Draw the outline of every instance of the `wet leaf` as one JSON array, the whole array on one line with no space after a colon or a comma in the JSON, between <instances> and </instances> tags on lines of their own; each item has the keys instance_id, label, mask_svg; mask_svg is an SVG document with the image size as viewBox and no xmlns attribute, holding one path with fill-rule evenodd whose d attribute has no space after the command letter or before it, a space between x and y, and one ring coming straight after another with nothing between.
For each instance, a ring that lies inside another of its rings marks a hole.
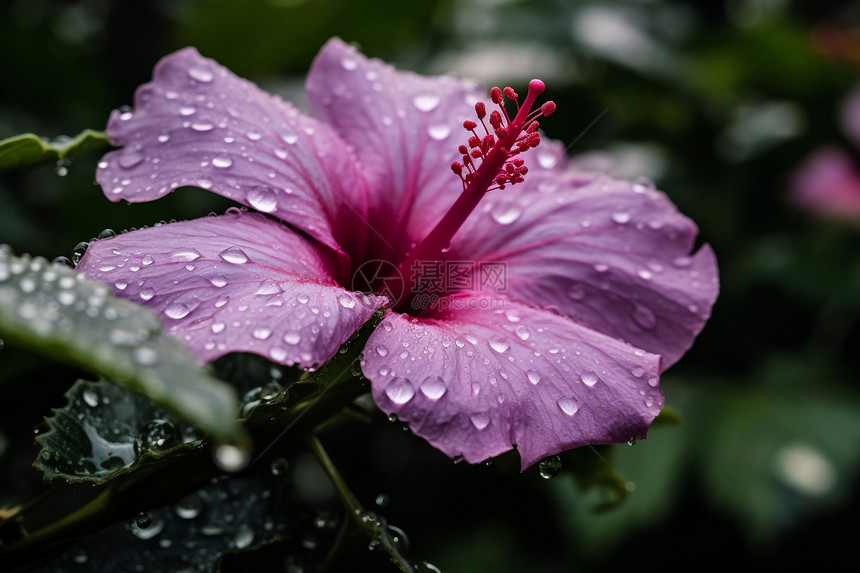
<instances>
[{"instance_id":1,"label":"wet leaf","mask_svg":"<svg viewBox=\"0 0 860 573\"><path fill-rule=\"evenodd\" d=\"M132 471L151 460L160 458L181 449L187 450L200 442L201 436L191 427L180 423L141 395L104 381L95 382L79 380L66 392L67 406L54 410L54 415L46 419L48 431L36 437L36 442L43 447L34 465L49 480L60 478L70 482L88 482L102 483L121 474Z\"/></svg>"},{"instance_id":2,"label":"wet leaf","mask_svg":"<svg viewBox=\"0 0 860 573\"><path fill-rule=\"evenodd\" d=\"M0 170L23 166L43 161L54 160L63 160L91 150L104 149L110 145L105 133L87 129L74 137L62 136L52 140L47 140L31 133L16 136L0 141Z\"/></svg>"},{"instance_id":3,"label":"wet leaf","mask_svg":"<svg viewBox=\"0 0 860 573\"><path fill-rule=\"evenodd\" d=\"M162 332L156 315L139 305L114 297L107 285L85 279L66 266L51 264L41 257L13 256L9 247L0 246L0 337L50 357L76 365L100 375L114 383L140 393L168 412L211 434L218 441L235 442L244 440L244 431L237 419L238 403L232 388L208 374L174 338Z\"/></svg>"}]
</instances>

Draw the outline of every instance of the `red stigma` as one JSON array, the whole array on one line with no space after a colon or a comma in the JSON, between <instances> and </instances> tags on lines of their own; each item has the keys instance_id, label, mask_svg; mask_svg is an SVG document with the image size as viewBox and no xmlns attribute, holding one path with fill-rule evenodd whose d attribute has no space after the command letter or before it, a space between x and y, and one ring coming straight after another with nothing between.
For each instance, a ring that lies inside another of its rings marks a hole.
<instances>
[{"instance_id":1,"label":"red stigma","mask_svg":"<svg viewBox=\"0 0 860 573\"><path fill-rule=\"evenodd\" d=\"M475 104L476 115L485 134L478 133L479 123L471 120L464 121L463 126L470 134L466 145L460 145L458 150L463 158L463 167L453 171L463 180L464 190L476 189L478 180L488 182L482 193L522 182L527 170L522 159L516 156L538 146L540 141L538 117L551 115L557 106L549 100L533 111L536 99L545 89L545 84L539 80L529 82L528 93L521 106L517 92L509 86L502 89L495 87L490 90L490 99L499 108L489 113L489 127L483 122L487 114L486 104L482 101ZM504 106L505 99L512 100L517 108L517 115L512 120ZM486 164L493 154L496 159ZM483 176L480 173L496 170Z\"/></svg>"}]
</instances>

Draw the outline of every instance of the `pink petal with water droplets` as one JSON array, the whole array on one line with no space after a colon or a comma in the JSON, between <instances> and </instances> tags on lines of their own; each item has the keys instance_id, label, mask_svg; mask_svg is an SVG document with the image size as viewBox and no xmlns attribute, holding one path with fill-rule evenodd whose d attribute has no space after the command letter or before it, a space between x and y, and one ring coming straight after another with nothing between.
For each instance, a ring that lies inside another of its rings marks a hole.
<instances>
[{"instance_id":1,"label":"pink petal with water droplets","mask_svg":"<svg viewBox=\"0 0 860 573\"><path fill-rule=\"evenodd\" d=\"M499 261L505 263L507 281L501 288L511 298L554 310L583 325L663 357L663 367L671 366L689 348L709 316L718 292L717 267L713 251L706 245L691 255L697 228L673 206L666 196L647 184L613 180L607 176L586 174L568 169L535 169L510 193L492 192L455 237L451 248L458 256L484 261Z\"/></svg>"},{"instance_id":2,"label":"pink petal with water droplets","mask_svg":"<svg viewBox=\"0 0 860 573\"><path fill-rule=\"evenodd\" d=\"M447 310L429 311L420 319L389 312L370 338L363 359L363 373L371 380L373 396L380 409L409 424L411 430L451 457L476 463L509 450L516 445L523 469L549 455L587 444L617 443L642 438L662 405L662 395L658 384L661 358L579 325L568 318L507 300L465 296L442 299L451 305Z\"/></svg>"},{"instance_id":3,"label":"pink petal with water droplets","mask_svg":"<svg viewBox=\"0 0 860 573\"><path fill-rule=\"evenodd\" d=\"M100 163L96 177L109 200L153 201L180 186L199 186L284 220L333 248L349 248L361 253L366 228L356 222L363 220L366 207L365 189L350 152L331 128L298 112L292 105L259 89L255 84L237 77L224 67L188 48L166 57L156 66L152 82L138 87L133 111L112 113L107 130L110 140L125 148L107 154Z\"/></svg>"},{"instance_id":4,"label":"pink petal with water droplets","mask_svg":"<svg viewBox=\"0 0 860 573\"><path fill-rule=\"evenodd\" d=\"M343 139L353 146L363 166L363 172L370 190L369 222L377 233L369 238L377 243L374 252L381 257L393 253L402 255L413 241L423 238L455 201L461 190L461 183L450 171L451 162L461 159L457 149L470 136L462 127L463 120L475 118L474 103L480 99L487 99L486 92L471 83L449 77L427 77L397 70L380 60L370 60L339 39L333 39L324 46L314 63L307 80L308 99L314 114L334 126Z\"/></svg>"},{"instance_id":5,"label":"pink petal with water droplets","mask_svg":"<svg viewBox=\"0 0 860 573\"><path fill-rule=\"evenodd\" d=\"M331 252L302 237L284 225L256 213L234 213L143 229L92 243L76 269L90 278L103 281L113 287L117 295L147 306L158 314L166 330L184 341L200 361L210 361L229 352L252 352L283 364L310 367L323 363L384 304L386 299L347 291L336 283L337 259Z\"/></svg>"}]
</instances>

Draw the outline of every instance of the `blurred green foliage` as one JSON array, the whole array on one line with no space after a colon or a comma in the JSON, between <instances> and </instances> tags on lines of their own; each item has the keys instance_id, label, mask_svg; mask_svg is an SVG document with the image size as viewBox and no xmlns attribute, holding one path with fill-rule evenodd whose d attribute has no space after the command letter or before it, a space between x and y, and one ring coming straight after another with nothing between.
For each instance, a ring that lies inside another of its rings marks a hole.
<instances>
[{"instance_id":1,"label":"blurred green foliage","mask_svg":"<svg viewBox=\"0 0 860 573\"><path fill-rule=\"evenodd\" d=\"M340 433L330 449L359 498L372 499L382 491L392 498L385 515L410 533L414 553L449 571L610 569L669 570L694 562L749 571L764 564L787 571L807 566L843 568L860 563L853 538L860 527L860 387L860 229L846 221L820 219L791 205L786 194L791 175L806 157L826 144L850 149L839 114L843 99L857 83L860 66L860 5L853 3L752 0L692 3L666 0L595 2L492 0L401 2L330 0L195 0L141 2L13 0L0 6L0 139L30 131L47 138L103 129L110 109L132 102L132 89L149 78L156 59L186 44L290 99L299 97L302 75L322 43L333 34L360 44L366 53L423 73L450 71L501 84L523 82L540 69L560 110L543 126L549 137L565 141L584 164L602 166L623 177L650 176L701 229L701 240L712 244L721 266L722 291L711 320L688 355L663 378L667 403L679 412L683 424L654 429L646 442L615 449L611 457L632 490L616 509L594 512L604 500L600 488L581 489L565 472L547 483L532 469L521 476L504 457L488 468L457 466L419 440L384 422ZM92 183L97 153L75 158L61 179L53 163L4 173L0 180L0 239L21 252L57 257L107 227L119 229L223 210L229 203L199 190L182 190L159 202L132 206L109 203ZM51 375L46 366L24 356L14 363L0 350L0 385L17 390L0 407L0 449L3 463L33 454L15 447L63 393L20 387L23 380ZM37 486L3 475L0 503L25 500Z\"/></svg>"}]
</instances>

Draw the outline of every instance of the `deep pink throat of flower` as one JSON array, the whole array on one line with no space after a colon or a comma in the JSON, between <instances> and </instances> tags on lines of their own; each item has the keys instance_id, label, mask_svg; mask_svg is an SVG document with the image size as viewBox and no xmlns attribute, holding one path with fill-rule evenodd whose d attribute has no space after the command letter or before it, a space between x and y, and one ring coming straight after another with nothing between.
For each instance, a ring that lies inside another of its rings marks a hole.
<instances>
[{"instance_id":1,"label":"deep pink throat of flower","mask_svg":"<svg viewBox=\"0 0 860 573\"><path fill-rule=\"evenodd\" d=\"M388 305L381 325L371 334L361 363L377 404L449 456L475 463L517 447L524 468L545 457L576 446L642 439L663 402L658 375L687 350L709 316L718 290L716 260L707 245L691 255L697 229L654 187L581 172L568 162L559 143L540 140L529 123L552 108L533 104L543 84L531 85L520 124L503 109L481 117L481 89L451 77L425 77L392 68L335 39L326 44L314 63L306 82L310 116L187 48L159 62L152 81L137 90L133 111L113 113L107 134L121 149L107 154L98 167L97 179L111 200L149 201L187 184L209 189L252 209L134 231L92 244L77 269L112 286L118 294L150 307L202 362L232 352L254 352L280 363L309 367L325 362L377 310ZM396 274L402 274L400 313L390 309ZM456 135L466 126L469 145L461 146ZM375 292L356 292L368 284Z\"/></svg>"}]
</instances>

